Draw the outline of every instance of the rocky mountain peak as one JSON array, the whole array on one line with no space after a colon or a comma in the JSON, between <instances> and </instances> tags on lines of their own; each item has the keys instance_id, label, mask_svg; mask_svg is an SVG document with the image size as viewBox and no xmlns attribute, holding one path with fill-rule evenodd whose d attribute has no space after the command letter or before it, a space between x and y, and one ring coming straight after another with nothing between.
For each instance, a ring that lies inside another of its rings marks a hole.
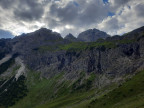
<instances>
[{"instance_id":1,"label":"rocky mountain peak","mask_svg":"<svg viewBox=\"0 0 144 108\"><path fill-rule=\"evenodd\" d=\"M108 34L104 32L94 28L95 29L90 29L83 32L78 35L78 39L81 41L89 42L93 42L100 38L106 38L111 36L109 35Z\"/></svg>"},{"instance_id":2,"label":"rocky mountain peak","mask_svg":"<svg viewBox=\"0 0 144 108\"><path fill-rule=\"evenodd\" d=\"M18 36L16 38L21 40L22 38L22 40L25 39L30 40L28 39L32 40L31 39L34 41L35 40L40 40L38 41L43 40L50 40L48 41L53 40L57 39L56 40L58 39L62 39L61 35L59 33L55 32L52 31L52 30L45 28L41 28L33 32Z\"/></svg>"},{"instance_id":3,"label":"rocky mountain peak","mask_svg":"<svg viewBox=\"0 0 144 108\"><path fill-rule=\"evenodd\" d=\"M67 35L66 36L64 39L71 41L78 41L76 37L75 37L70 33Z\"/></svg>"},{"instance_id":4,"label":"rocky mountain peak","mask_svg":"<svg viewBox=\"0 0 144 108\"><path fill-rule=\"evenodd\" d=\"M52 30L45 28L39 28L41 29L34 31L36 32L40 32L38 33L45 32L50 32L48 33L52 32Z\"/></svg>"},{"instance_id":5,"label":"rocky mountain peak","mask_svg":"<svg viewBox=\"0 0 144 108\"><path fill-rule=\"evenodd\" d=\"M33 49L38 48L41 46L50 46L61 43L65 43L63 41L63 39L59 33L54 32L51 30L45 28L41 28L41 29L35 31L31 33L28 33L23 36L18 36L12 40L12 44L14 45L14 49L13 47L14 52L17 52L21 54L25 54L25 50L26 51Z\"/></svg>"},{"instance_id":6,"label":"rocky mountain peak","mask_svg":"<svg viewBox=\"0 0 144 108\"><path fill-rule=\"evenodd\" d=\"M65 38L75 38L70 32L68 35L67 34Z\"/></svg>"}]
</instances>

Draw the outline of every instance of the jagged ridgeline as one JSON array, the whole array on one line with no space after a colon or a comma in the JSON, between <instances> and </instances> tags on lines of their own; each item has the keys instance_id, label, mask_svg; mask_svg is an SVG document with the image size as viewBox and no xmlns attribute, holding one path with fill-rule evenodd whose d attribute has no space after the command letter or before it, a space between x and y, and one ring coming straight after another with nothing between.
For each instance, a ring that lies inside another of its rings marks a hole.
<instances>
[{"instance_id":1,"label":"jagged ridgeline","mask_svg":"<svg viewBox=\"0 0 144 108\"><path fill-rule=\"evenodd\" d=\"M127 33L122 36L110 36L104 32L100 31L96 29L91 29L83 32L79 34L78 38L75 38L72 34L68 34L65 38L62 38L60 34L52 31L45 28L42 28L32 33L24 34L13 39L0 39L0 108L127 108L144 107L144 77L144 26L131 32Z\"/></svg>"}]
</instances>

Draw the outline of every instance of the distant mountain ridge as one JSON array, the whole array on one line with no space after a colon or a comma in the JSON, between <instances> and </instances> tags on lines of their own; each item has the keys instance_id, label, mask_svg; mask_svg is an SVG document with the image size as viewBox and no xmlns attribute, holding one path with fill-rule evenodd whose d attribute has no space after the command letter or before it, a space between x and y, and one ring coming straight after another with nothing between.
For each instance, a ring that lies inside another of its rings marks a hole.
<instances>
[{"instance_id":1,"label":"distant mountain ridge","mask_svg":"<svg viewBox=\"0 0 144 108\"><path fill-rule=\"evenodd\" d=\"M106 39L106 38L111 36L109 35L108 34L104 32L94 28L95 29L90 29L82 32L79 34L77 38L70 33L64 37L64 39L75 42L79 41L88 42L92 42L96 41L101 38L102 39ZM29 38L35 36L34 40L35 39L40 38L40 40L44 39L45 40L50 39L48 40L58 39L62 39L61 35L59 33L55 32L53 32L53 31L46 28L42 28L40 29L35 31L31 33L23 34L19 36L18 36L14 38L19 38L23 39L20 37L25 36L29 36L26 38ZM48 34L53 34L53 36L52 36Z\"/></svg>"}]
</instances>

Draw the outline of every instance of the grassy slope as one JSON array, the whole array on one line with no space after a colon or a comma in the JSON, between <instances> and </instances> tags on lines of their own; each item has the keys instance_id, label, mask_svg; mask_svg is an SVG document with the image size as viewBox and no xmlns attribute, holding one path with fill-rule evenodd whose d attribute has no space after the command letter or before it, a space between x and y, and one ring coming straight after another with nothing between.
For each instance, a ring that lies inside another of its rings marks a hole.
<instances>
[{"instance_id":1,"label":"grassy slope","mask_svg":"<svg viewBox=\"0 0 144 108\"><path fill-rule=\"evenodd\" d=\"M84 94L85 93L72 93L72 86L69 86L70 82L68 81L60 81L63 77L63 73L61 73L52 78L48 80L46 79L41 79L40 81L39 75L40 77L39 73L37 73L30 71L32 72L27 72L29 73L27 79L27 81L25 82L28 87L29 92L28 93L26 97L25 97L21 100L15 105L11 108L35 108L35 107L48 101L51 102L51 106L56 106L60 104L63 106L62 104L64 104L68 103L68 104L72 102L80 102L78 101L85 99L83 98L87 97L91 96L89 95L94 93L94 90L90 91L89 92ZM54 99L54 101L49 101L49 99ZM79 95L79 97L76 96ZM91 76L90 79L91 81ZM70 97L72 98L69 98Z\"/></svg>"},{"instance_id":2,"label":"grassy slope","mask_svg":"<svg viewBox=\"0 0 144 108\"><path fill-rule=\"evenodd\" d=\"M144 108L144 71L137 73L132 79L127 80L124 84L115 89L102 97L98 99L93 100L90 104L91 107L89 108Z\"/></svg>"},{"instance_id":3,"label":"grassy slope","mask_svg":"<svg viewBox=\"0 0 144 108\"><path fill-rule=\"evenodd\" d=\"M144 71L137 73L133 78L128 80L122 85L113 90L108 93L104 95L104 94L99 97L96 98L94 95L95 93L94 91L90 91L83 93L78 93L74 95L68 95L70 96L60 98L49 102L44 105L42 105L36 108L144 108Z\"/></svg>"},{"instance_id":4,"label":"grassy slope","mask_svg":"<svg viewBox=\"0 0 144 108\"><path fill-rule=\"evenodd\" d=\"M95 48L93 47L97 48L102 46L106 48L115 48L116 46L114 42L102 41L104 42L75 42L65 45L58 47L62 50L67 50L65 51L70 50L77 50L75 51L90 49L91 48Z\"/></svg>"},{"instance_id":5,"label":"grassy slope","mask_svg":"<svg viewBox=\"0 0 144 108\"><path fill-rule=\"evenodd\" d=\"M37 49L41 52L50 51L55 51L64 50L69 51L67 50L72 50L76 51L89 49L94 48L102 47L102 46L106 48L116 48L117 46L117 44L127 44L136 42L136 40L132 39L126 39L118 40L108 41L101 39L100 39L95 42L74 42L67 44L64 45L58 44L51 46L42 46Z\"/></svg>"},{"instance_id":6,"label":"grassy slope","mask_svg":"<svg viewBox=\"0 0 144 108\"><path fill-rule=\"evenodd\" d=\"M35 86L30 87L30 91L27 97L26 97L22 100L16 105L11 108L143 108L144 106L144 71L137 73L132 79L127 80L124 84L109 92L101 95L98 96L100 97L96 97L96 90L81 91L70 93L68 93L67 87L61 86L61 88L57 94L54 94L55 88L57 86L54 86L62 75L59 75L55 77L50 80L37 81ZM63 85L68 86L68 82ZM48 100L51 96L52 100Z\"/></svg>"},{"instance_id":7,"label":"grassy slope","mask_svg":"<svg viewBox=\"0 0 144 108\"><path fill-rule=\"evenodd\" d=\"M40 80L39 75L40 77L39 73L35 73L31 71L30 71L28 75L27 81L25 82L28 87L29 92L28 92L27 96L18 102L19 103L12 107L17 108L31 108L37 105L42 103L44 101L48 99L49 99L50 96L51 98L54 93L55 86L52 85L56 84L57 79L62 75L54 76L56 77L49 79L51 80L44 79Z\"/></svg>"}]
</instances>

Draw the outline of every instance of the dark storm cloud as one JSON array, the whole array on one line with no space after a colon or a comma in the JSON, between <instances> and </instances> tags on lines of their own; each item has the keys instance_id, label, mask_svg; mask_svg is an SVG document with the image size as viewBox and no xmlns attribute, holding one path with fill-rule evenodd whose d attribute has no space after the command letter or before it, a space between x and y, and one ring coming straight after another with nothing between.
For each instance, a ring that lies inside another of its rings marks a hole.
<instances>
[{"instance_id":1,"label":"dark storm cloud","mask_svg":"<svg viewBox=\"0 0 144 108\"><path fill-rule=\"evenodd\" d=\"M11 7L15 2L17 0L0 0L0 6L5 9L7 9L11 8Z\"/></svg>"},{"instance_id":2,"label":"dark storm cloud","mask_svg":"<svg viewBox=\"0 0 144 108\"><path fill-rule=\"evenodd\" d=\"M123 5L129 2L130 1L132 0L113 0L115 1L115 5Z\"/></svg>"},{"instance_id":3,"label":"dark storm cloud","mask_svg":"<svg viewBox=\"0 0 144 108\"><path fill-rule=\"evenodd\" d=\"M0 39L3 38L13 38L14 37L11 33L11 32L4 30L0 29Z\"/></svg>"},{"instance_id":4,"label":"dark storm cloud","mask_svg":"<svg viewBox=\"0 0 144 108\"><path fill-rule=\"evenodd\" d=\"M99 0L94 0L91 2L87 3L84 1L80 0L75 3L77 4L76 6L74 2L70 2L64 7L59 7L58 4L52 4L50 8L50 16L55 16L53 17L59 18L59 21L64 24L69 24L79 26L87 26L87 24L92 25L90 24L96 23L103 20L103 18L105 18L106 17L108 13L108 9L106 5L103 5L103 2L99 2ZM50 26L55 26L51 24L59 23L58 21L52 20L54 22L50 24L52 25ZM49 14L48 15L49 17Z\"/></svg>"},{"instance_id":5,"label":"dark storm cloud","mask_svg":"<svg viewBox=\"0 0 144 108\"><path fill-rule=\"evenodd\" d=\"M135 6L135 10L138 17L144 17L144 4L139 4L136 8Z\"/></svg>"},{"instance_id":6,"label":"dark storm cloud","mask_svg":"<svg viewBox=\"0 0 144 108\"><path fill-rule=\"evenodd\" d=\"M108 28L110 30L116 30L120 28L118 23L118 19L116 18L111 18L110 20L105 23L104 27Z\"/></svg>"},{"instance_id":7,"label":"dark storm cloud","mask_svg":"<svg viewBox=\"0 0 144 108\"><path fill-rule=\"evenodd\" d=\"M44 22L48 25L46 26L49 26L51 28L58 27L56 26L61 26L61 22L60 21L56 21L55 18L48 16L47 16Z\"/></svg>"},{"instance_id":8,"label":"dark storm cloud","mask_svg":"<svg viewBox=\"0 0 144 108\"><path fill-rule=\"evenodd\" d=\"M63 22L72 22L77 19L78 13L78 7L76 6L71 2L70 2L66 5L68 6L62 7L58 7L58 5L56 4L52 4L50 8L50 14L58 18Z\"/></svg>"},{"instance_id":9,"label":"dark storm cloud","mask_svg":"<svg viewBox=\"0 0 144 108\"><path fill-rule=\"evenodd\" d=\"M85 24L98 23L100 21L101 21L106 17L107 17L108 12L109 10L107 6L102 4L104 3L103 2L99 2L98 0L96 1L94 1L90 2L84 10L79 17L80 20L81 18L80 22L81 20L81 23L85 22Z\"/></svg>"},{"instance_id":10,"label":"dark storm cloud","mask_svg":"<svg viewBox=\"0 0 144 108\"><path fill-rule=\"evenodd\" d=\"M14 11L14 13L15 17L20 19L21 20L28 21L37 20L41 18L44 12L44 7L43 9L42 4L38 3L38 1L34 0L19 0L18 6L17 7Z\"/></svg>"}]
</instances>

